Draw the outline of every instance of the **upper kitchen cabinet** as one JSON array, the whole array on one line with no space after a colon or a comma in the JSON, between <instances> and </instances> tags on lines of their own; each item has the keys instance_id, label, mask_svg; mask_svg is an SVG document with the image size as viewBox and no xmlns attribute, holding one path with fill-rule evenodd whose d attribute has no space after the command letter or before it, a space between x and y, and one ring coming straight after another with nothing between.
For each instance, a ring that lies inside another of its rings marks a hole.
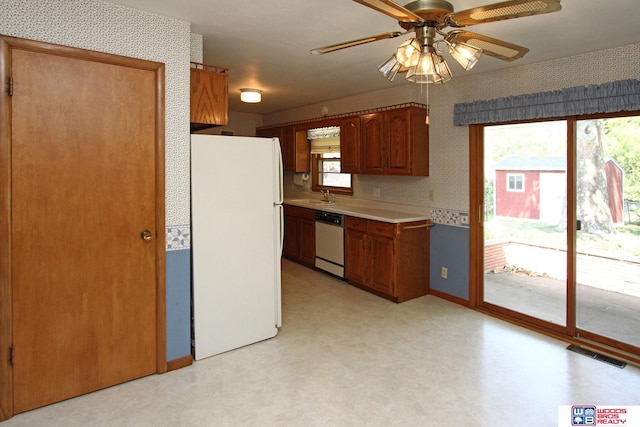
<instances>
[{"instance_id":1,"label":"upper kitchen cabinet","mask_svg":"<svg viewBox=\"0 0 640 427\"><path fill-rule=\"evenodd\" d=\"M361 164L360 172L367 174L382 174L384 162L384 146L385 142L384 131L384 113L373 113L361 116L361 140L360 144Z\"/></svg>"},{"instance_id":2,"label":"upper kitchen cabinet","mask_svg":"<svg viewBox=\"0 0 640 427\"><path fill-rule=\"evenodd\" d=\"M428 127L425 123L426 109L415 107L405 107L407 108L394 109L362 116L361 165L361 172L388 175L428 176L429 150Z\"/></svg>"},{"instance_id":3,"label":"upper kitchen cabinet","mask_svg":"<svg viewBox=\"0 0 640 427\"><path fill-rule=\"evenodd\" d=\"M341 172L348 173L360 173L360 151L361 129L361 118L358 116L345 118L340 121L340 148Z\"/></svg>"},{"instance_id":4,"label":"upper kitchen cabinet","mask_svg":"<svg viewBox=\"0 0 640 427\"><path fill-rule=\"evenodd\" d=\"M425 124L426 108L412 106L375 112L344 118L341 122L341 158L343 171L350 173L389 175L420 176L428 176L429 164L429 148L428 125Z\"/></svg>"},{"instance_id":5,"label":"upper kitchen cabinet","mask_svg":"<svg viewBox=\"0 0 640 427\"><path fill-rule=\"evenodd\" d=\"M228 68L191 62L190 90L191 100L191 110L190 119L192 132L216 126L228 125Z\"/></svg>"},{"instance_id":6,"label":"upper kitchen cabinet","mask_svg":"<svg viewBox=\"0 0 640 427\"><path fill-rule=\"evenodd\" d=\"M282 153L284 170L298 173L310 171L310 145L307 137L306 130L298 130L293 126L279 126L275 127L261 128L256 129L256 136L261 137L279 137Z\"/></svg>"}]
</instances>

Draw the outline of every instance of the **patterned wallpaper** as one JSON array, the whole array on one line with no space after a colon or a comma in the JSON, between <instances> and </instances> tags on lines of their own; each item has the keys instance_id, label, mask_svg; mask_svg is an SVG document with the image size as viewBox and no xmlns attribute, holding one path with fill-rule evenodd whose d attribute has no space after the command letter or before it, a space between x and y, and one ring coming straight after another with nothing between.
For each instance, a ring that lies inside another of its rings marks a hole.
<instances>
[{"instance_id":1,"label":"patterned wallpaper","mask_svg":"<svg viewBox=\"0 0 640 427\"><path fill-rule=\"evenodd\" d=\"M20 37L162 62L166 63L166 136L167 248L171 250L189 248L190 198L189 183L189 60L202 61L202 36L191 34L189 23L96 0L1 0L0 5L0 33ZM638 77L640 66L640 44L636 44L482 74L467 76L458 73L452 81L430 92L431 115L430 138L430 177L388 177L360 175L354 179L355 198L412 205L430 209L433 217L442 223L465 226L469 202L468 147L468 128L453 126L453 105L457 103L515 95ZM369 93L311 105L266 116L232 114L229 128L239 134L247 134L256 126L320 117L321 107L328 107L330 115L408 102L424 103L425 95L418 84L404 84ZM381 198L373 198L373 188L380 188Z\"/></svg>"},{"instance_id":2,"label":"patterned wallpaper","mask_svg":"<svg viewBox=\"0 0 640 427\"><path fill-rule=\"evenodd\" d=\"M469 193L469 172L468 127L453 127L453 107L455 103L540 92L581 85L597 84L612 81L640 77L640 44L630 45L487 73L467 76L457 73L453 80L430 91L429 95L430 111L430 176L425 178L361 175L354 177L354 198L426 207L430 209L432 218L439 223L468 227ZM424 102L425 94L421 92L420 85L407 84L356 96L333 100L266 116L265 125L319 117L320 108L327 106L330 115L407 102ZM373 188L380 188L380 198L373 198Z\"/></svg>"},{"instance_id":3,"label":"patterned wallpaper","mask_svg":"<svg viewBox=\"0 0 640 427\"><path fill-rule=\"evenodd\" d=\"M155 61L165 63L166 163L166 224L171 225L182 225L190 223L190 198L189 145L190 137L189 114L190 109L189 78L190 45L192 41L189 23L152 14L96 0L1 0L0 5L0 33L7 35ZM188 242L183 239L179 241L187 248Z\"/></svg>"}]
</instances>

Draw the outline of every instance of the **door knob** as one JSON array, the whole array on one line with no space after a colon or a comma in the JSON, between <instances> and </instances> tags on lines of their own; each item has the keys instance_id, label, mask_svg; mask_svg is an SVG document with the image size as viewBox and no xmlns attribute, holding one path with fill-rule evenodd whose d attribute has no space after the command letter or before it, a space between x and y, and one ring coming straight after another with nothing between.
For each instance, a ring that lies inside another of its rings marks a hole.
<instances>
[{"instance_id":1,"label":"door knob","mask_svg":"<svg viewBox=\"0 0 640 427\"><path fill-rule=\"evenodd\" d=\"M150 241L152 238L152 234L149 230L145 230L141 232L141 238L146 241Z\"/></svg>"}]
</instances>

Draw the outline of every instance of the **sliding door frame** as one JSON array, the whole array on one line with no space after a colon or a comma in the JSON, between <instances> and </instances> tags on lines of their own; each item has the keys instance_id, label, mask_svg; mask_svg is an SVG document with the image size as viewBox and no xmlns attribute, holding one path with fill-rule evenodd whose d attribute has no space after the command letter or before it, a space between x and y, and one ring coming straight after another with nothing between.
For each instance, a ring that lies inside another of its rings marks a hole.
<instances>
[{"instance_id":1,"label":"sliding door frame","mask_svg":"<svg viewBox=\"0 0 640 427\"><path fill-rule=\"evenodd\" d=\"M470 202L469 219L470 223L469 284L469 307L482 312L559 339L629 360L637 364L640 363L640 356L630 347L599 335L578 329L576 325L576 261L577 218L576 209L576 124L577 120L600 119L640 115L640 111L618 113L563 117L547 119L507 122L491 124L496 125L531 123L546 121L567 121L567 224L572 226L567 228L566 325L558 325L484 301L484 189L484 128L490 124L469 124L469 180Z\"/></svg>"}]
</instances>

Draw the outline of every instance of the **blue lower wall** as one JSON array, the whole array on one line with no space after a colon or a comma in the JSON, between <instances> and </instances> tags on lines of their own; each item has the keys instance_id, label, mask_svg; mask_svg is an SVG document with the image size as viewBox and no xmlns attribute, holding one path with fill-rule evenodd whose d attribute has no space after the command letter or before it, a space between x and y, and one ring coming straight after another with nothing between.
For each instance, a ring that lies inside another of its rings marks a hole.
<instances>
[{"instance_id":1,"label":"blue lower wall","mask_svg":"<svg viewBox=\"0 0 640 427\"><path fill-rule=\"evenodd\" d=\"M191 354L191 249L166 251L166 313L167 335L167 361L174 360Z\"/></svg>"},{"instance_id":2,"label":"blue lower wall","mask_svg":"<svg viewBox=\"0 0 640 427\"><path fill-rule=\"evenodd\" d=\"M440 224L436 224L431 230L430 257L430 288L465 300L469 300L469 229L464 227L457 227ZM441 278L441 267L446 267L448 270L447 279Z\"/></svg>"}]
</instances>

